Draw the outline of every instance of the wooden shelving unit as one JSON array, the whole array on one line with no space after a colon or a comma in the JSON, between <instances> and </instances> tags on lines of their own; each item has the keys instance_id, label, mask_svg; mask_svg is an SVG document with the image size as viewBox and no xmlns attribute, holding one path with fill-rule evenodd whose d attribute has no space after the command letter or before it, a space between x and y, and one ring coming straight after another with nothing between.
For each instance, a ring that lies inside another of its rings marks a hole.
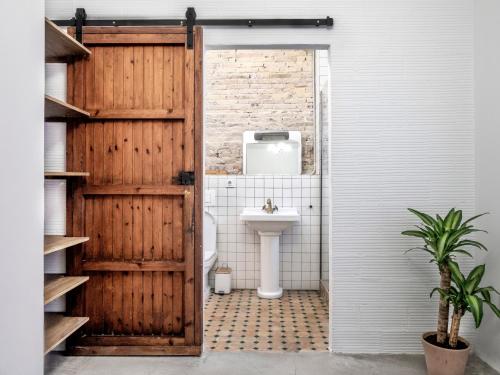
<instances>
[{"instance_id":1,"label":"wooden shelving unit","mask_svg":"<svg viewBox=\"0 0 500 375\"><path fill-rule=\"evenodd\" d=\"M52 350L61 343L90 319L87 317L68 317L58 313L45 313L45 348L44 353L46 354Z\"/></svg>"},{"instance_id":2,"label":"wooden shelving unit","mask_svg":"<svg viewBox=\"0 0 500 375\"><path fill-rule=\"evenodd\" d=\"M89 237L71 237L48 235L44 235L44 255L46 255L54 252L59 251L72 246L83 243L89 240Z\"/></svg>"},{"instance_id":3,"label":"wooden shelving unit","mask_svg":"<svg viewBox=\"0 0 500 375\"><path fill-rule=\"evenodd\" d=\"M87 118L91 115L87 112L79 108L69 104L65 102L45 94L45 121L48 122L57 122L61 121L63 122L70 119L83 118Z\"/></svg>"},{"instance_id":4,"label":"wooden shelving unit","mask_svg":"<svg viewBox=\"0 0 500 375\"><path fill-rule=\"evenodd\" d=\"M63 171L59 172L44 172L45 178L62 178L81 177L86 177L90 176L90 172L66 172Z\"/></svg>"},{"instance_id":5,"label":"wooden shelving unit","mask_svg":"<svg viewBox=\"0 0 500 375\"><path fill-rule=\"evenodd\" d=\"M66 62L73 58L78 58L90 56L91 51L66 33L62 31L59 27L49 20L50 19L45 18L45 61L49 63Z\"/></svg>"},{"instance_id":6,"label":"wooden shelving unit","mask_svg":"<svg viewBox=\"0 0 500 375\"><path fill-rule=\"evenodd\" d=\"M88 281L89 277L87 276L72 276L50 275L46 275L46 278L44 288L44 304L47 304L62 296L71 290Z\"/></svg>"},{"instance_id":7,"label":"wooden shelving unit","mask_svg":"<svg viewBox=\"0 0 500 375\"><path fill-rule=\"evenodd\" d=\"M92 52L46 18L45 23L45 63L72 61L76 58L85 58ZM74 317L66 316L62 313L51 313L45 312L45 355L55 348L88 321L89 317ZM89 280L89 276L78 276L46 275L44 289L44 303L47 304L65 295ZM89 118L89 113L83 110L51 96L45 94L45 121L65 122L70 120ZM84 237L44 236L44 255L50 254L63 249L86 242L90 238ZM76 178L89 176L89 172L62 172L45 172L45 178Z\"/></svg>"}]
</instances>

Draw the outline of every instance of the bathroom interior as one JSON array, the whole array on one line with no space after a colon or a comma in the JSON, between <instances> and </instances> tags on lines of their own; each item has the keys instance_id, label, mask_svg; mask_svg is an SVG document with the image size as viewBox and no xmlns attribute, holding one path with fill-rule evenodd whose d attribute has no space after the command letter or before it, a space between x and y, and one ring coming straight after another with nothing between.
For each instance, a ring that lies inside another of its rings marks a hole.
<instances>
[{"instance_id":1,"label":"bathroom interior","mask_svg":"<svg viewBox=\"0 0 500 375\"><path fill-rule=\"evenodd\" d=\"M207 49L204 58L204 240L204 319L205 349L215 351L328 351L328 307L329 207L328 164L329 160L328 123L328 89L329 81L328 50L300 49L243 48Z\"/></svg>"}]
</instances>

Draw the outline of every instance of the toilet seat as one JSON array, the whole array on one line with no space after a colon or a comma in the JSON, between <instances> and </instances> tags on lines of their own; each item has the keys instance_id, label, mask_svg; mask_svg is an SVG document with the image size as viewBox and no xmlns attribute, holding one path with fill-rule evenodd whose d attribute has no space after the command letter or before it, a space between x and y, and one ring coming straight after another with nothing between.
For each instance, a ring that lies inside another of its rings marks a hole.
<instances>
[{"instance_id":1,"label":"toilet seat","mask_svg":"<svg viewBox=\"0 0 500 375\"><path fill-rule=\"evenodd\" d=\"M212 251L204 251L204 263L211 263L214 264L211 262L215 260L217 256L217 252L214 250Z\"/></svg>"}]
</instances>

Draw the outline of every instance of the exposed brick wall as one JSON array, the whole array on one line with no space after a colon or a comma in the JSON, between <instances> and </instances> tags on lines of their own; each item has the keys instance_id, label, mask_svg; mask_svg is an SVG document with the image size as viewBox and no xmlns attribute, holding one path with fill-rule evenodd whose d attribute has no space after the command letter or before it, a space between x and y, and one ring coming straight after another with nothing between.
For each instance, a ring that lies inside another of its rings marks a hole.
<instances>
[{"instance_id":1,"label":"exposed brick wall","mask_svg":"<svg viewBox=\"0 0 500 375\"><path fill-rule=\"evenodd\" d=\"M247 130L297 130L302 132L302 173L312 173L314 169L315 124L314 117L314 55L312 50L209 50L205 56L206 82L206 132L206 170L223 170L230 174L242 174L242 133Z\"/></svg>"}]
</instances>

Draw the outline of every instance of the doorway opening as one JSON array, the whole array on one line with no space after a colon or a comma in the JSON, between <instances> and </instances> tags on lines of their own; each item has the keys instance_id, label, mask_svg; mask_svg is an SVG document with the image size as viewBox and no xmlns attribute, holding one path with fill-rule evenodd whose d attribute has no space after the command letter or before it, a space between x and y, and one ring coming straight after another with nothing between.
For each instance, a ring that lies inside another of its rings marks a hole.
<instances>
[{"instance_id":1,"label":"doorway opening","mask_svg":"<svg viewBox=\"0 0 500 375\"><path fill-rule=\"evenodd\" d=\"M205 51L204 62L204 164L205 168L204 195L204 267L205 289L204 320L205 350L217 351L327 351L329 347L328 289L329 271L329 241L328 230L329 198L328 158L329 152L329 73L328 50L309 48L285 48L281 47L216 48ZM277 210L297 209L298 219L278 232L276 266L270 267L265 264L263 233L242 219L241 213L248 208L260 210L269 201ZM266 278L276 278L276 290L269 295L263 291ZM295 142L300 145L294 155L299 159L298 170L292 172L288 164L298 160L284 153L293 154ZM251 163L252 152L257 153L257 162Z\"/></svg>"}]
</instances>

